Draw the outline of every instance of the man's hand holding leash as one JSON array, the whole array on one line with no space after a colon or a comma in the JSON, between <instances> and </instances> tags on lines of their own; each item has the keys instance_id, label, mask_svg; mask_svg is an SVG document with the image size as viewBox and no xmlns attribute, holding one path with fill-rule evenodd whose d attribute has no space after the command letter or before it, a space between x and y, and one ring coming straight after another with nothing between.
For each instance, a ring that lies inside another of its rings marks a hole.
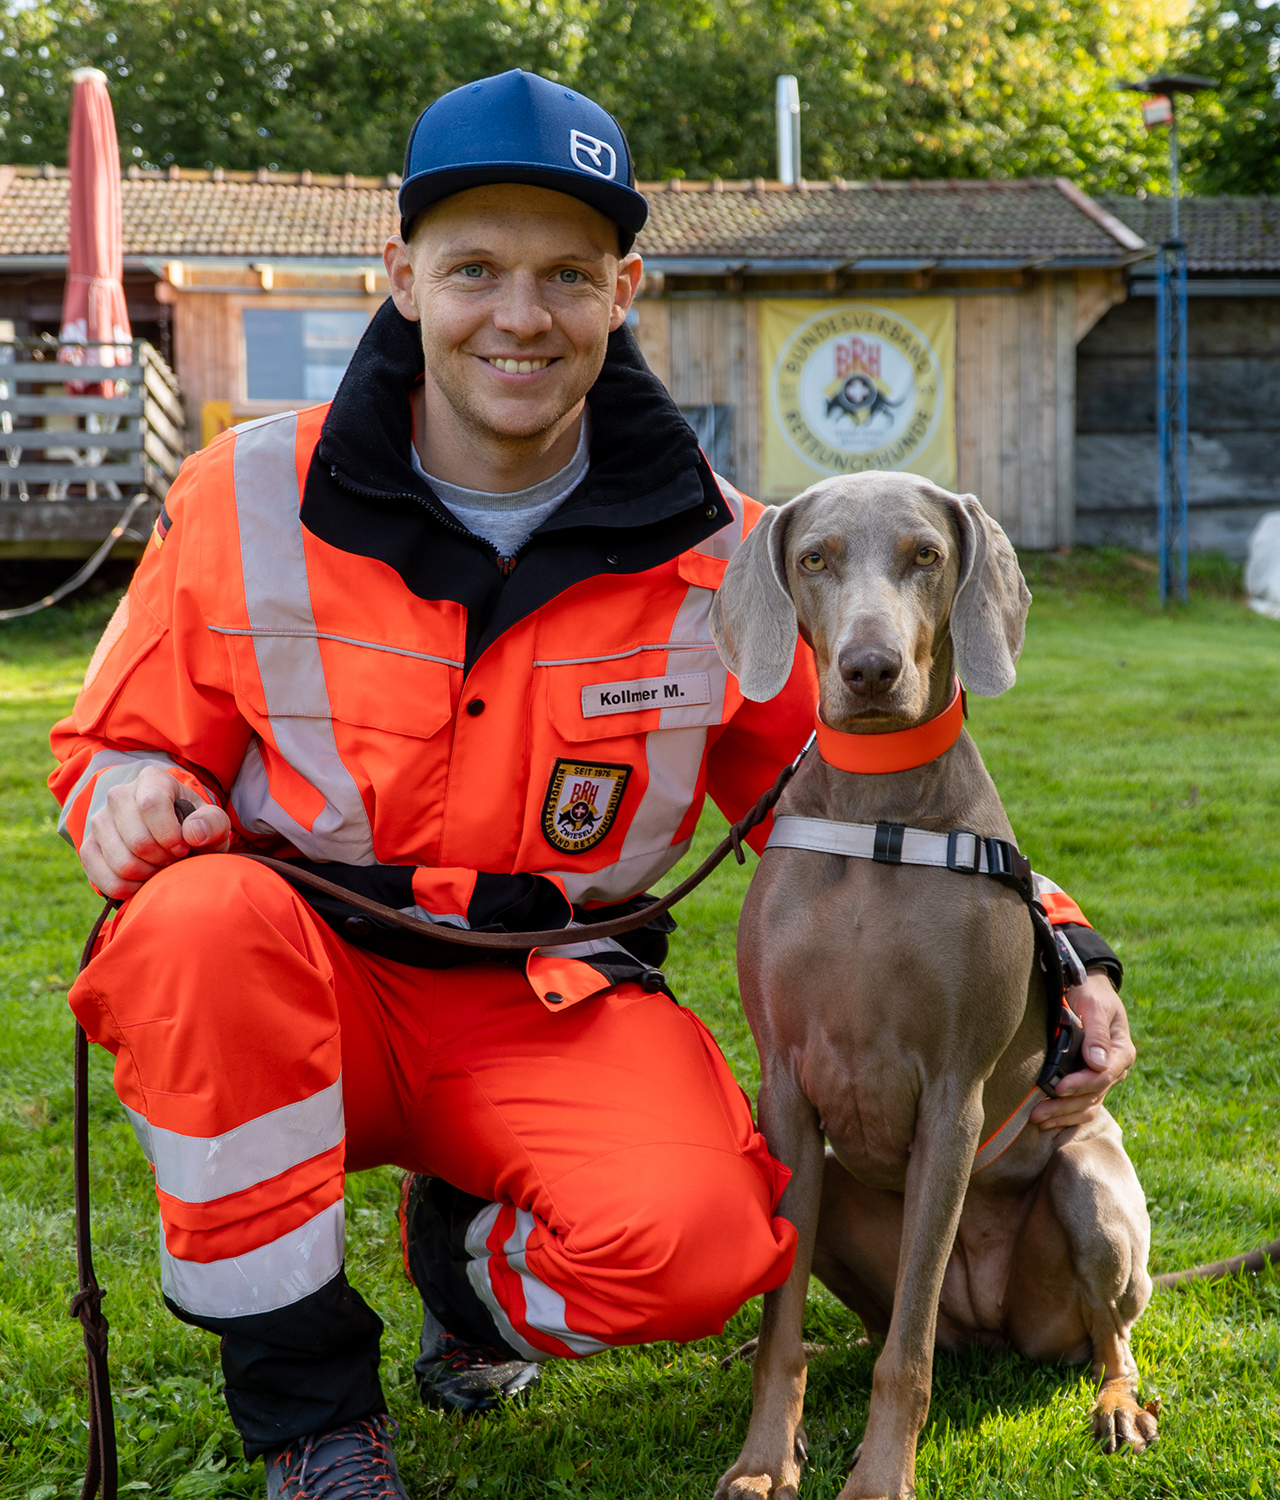
<instances>
[{"instance_id":1,"label":"man's hand holding leash","mask_svg":"<svg viewBox=\"0 0 1280 1500\"><path fill-rule=\"evenodd\" d=\"M1096 1120L1109 1088L1125 1078L1136 1057L1124 1006L1108 975L1099 968L1089 972L1085 983L1068 989L1067 1001L1084 1025L1085 1039L1082 1056L1088 1066L1064 1077L1056 1088L1056 1098L1040 1103L1032 1113L1031 1121L1047 1131L1090 1124Z\"/></svg>"},{"instance_id":2,"label":"man's hand holding leash","mask_svg":"<svg viewBox=\"0 0 1280 1500\"><path fill-rule=\"evenodd\" d=\"M189 803L200 796L159 766L146 766L132 783L116 786L107 793L106 804L91 817L80 850L81 863L93 885L106 896L122 899L137 892L155 873L192 853L226 852L230 843L230 818L224 810L200 798L193 811L180 823L174 804L181 799Z\"/></svg>"}]
</instances>

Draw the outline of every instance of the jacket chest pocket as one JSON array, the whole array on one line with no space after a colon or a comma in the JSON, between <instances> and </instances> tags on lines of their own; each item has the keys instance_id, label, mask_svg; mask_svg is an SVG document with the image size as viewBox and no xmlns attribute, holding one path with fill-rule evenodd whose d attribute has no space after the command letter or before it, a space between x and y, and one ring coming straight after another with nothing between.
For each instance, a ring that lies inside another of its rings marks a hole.
<instances>
[{"instance_id":1,"label":"jacket chest pocket","mask_svg":"<svg viewBox=\"0 0 1280 1500\"><path fill-rule=\"evenodd\" d=\"M559 738L571 744L644 735L657 729L706 727L722 723L726 712L727 673L711 642L678 646L664 646L604 659L539 663L545 684L548 716Z\"/></svg>"},{"instance_id":2,"label":"jacket chest pocket","mask_svg":"<svg viewBox=\"0 0 1280 1500\"><path fill-rule=\"evenodd\" d=\"M462 663L405 649L316 633L277 633L257 631L229 637L237 694L249 709L265 718L329 719L352 725L423 739L432 737L451 720L453 699L460 688Z\"/></svg>"}]
</instances>

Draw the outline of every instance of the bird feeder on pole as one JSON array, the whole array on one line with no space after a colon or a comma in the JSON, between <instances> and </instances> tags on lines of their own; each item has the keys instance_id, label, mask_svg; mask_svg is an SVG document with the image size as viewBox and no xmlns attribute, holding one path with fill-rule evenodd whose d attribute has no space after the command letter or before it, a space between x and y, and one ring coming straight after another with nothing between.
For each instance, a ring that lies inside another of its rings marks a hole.
<instances>
[{"instance_id":1,"label":"bird feeder on pole","mask_svg":"<svg viewBox=\"0 0 1280 1500\"><path fill-rule=\"evenodd\" d=\"M1182 603L1188 598L1187 317L1186 249L1179 230L1180 169L1175 96L1216 87L1216 80L1190 75L1161 74L1136 82L1117 83L1117 89L1143 93L1142 114L1146 129L1169 129L1170 220L1168 237L1159 246L1156 263L1157 484L1157 531L1159 562L1159 599L1163 607L1172 586Z\"/></svg>"}]
</instances>

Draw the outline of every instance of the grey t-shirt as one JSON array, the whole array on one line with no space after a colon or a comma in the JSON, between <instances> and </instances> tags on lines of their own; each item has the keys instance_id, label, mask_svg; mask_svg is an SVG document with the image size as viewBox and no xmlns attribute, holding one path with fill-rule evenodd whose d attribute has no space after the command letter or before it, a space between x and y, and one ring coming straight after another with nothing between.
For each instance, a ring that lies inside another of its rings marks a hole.
<instances>
[{"instance_id":1,"label":"grey t-shirt","mask_svg":"<svg viewBox=\"0 0 1280 1500\"><path fill-rule=\"evenodd\" d=\"M456 486L433 477L423 468L415 447L411 446L411 461L416 473L425 480L450 513L473 533L489 541L502 557L514 557L536 528L551 515L582 481L589 469L589 444L588 421L584 418L576 451L567 465L549 478L525 489L509 493L493 493Z\"/></svg>"}]
</instances>

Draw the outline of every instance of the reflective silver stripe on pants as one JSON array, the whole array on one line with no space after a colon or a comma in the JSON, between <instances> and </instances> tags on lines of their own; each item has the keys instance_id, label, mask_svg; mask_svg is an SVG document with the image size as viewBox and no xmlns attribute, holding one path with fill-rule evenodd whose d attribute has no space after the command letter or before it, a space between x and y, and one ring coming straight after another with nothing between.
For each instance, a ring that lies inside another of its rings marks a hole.
<instances>
[{"instance_id":1,"label":"reflective silver stripe on pants","mask_svg":"<svg viewBox=\"0 0 1280 1500\"><path fill-rule=\"evenodd\" d=\"M521 1209L516 1211L516 1228L504 1245L508 1263L519 1275L525 1300L525 1321L532 1330L553 1337L570 1348L574 1354L583 1357L598 1353L609 1347L596 1338L573 1331L567 1326L567 1309L564 1297L539 1279L530 1269L527 1262L528 1241L537 1223L532 1212Z\"/></svg>"},{"instance_id":2,"label":"reflective silver stripe on pants","mask_svg":"<svg viewBox=\"0 0 1280 1500\"><path fill-rule=\"evenodd\" d=\"M157 1186L167 1194L189 1204L210 1202L246 1190L338 1146L345 1136L341 1078L335 1083L304 1100L282 1106L218 1136L202 1137L183 1134L153 1125L142 1115L123 1105L140 1145L155 1169Z\"/></svg>"},{"instance_id":3,"label":"reflective silver stripe on pants","mask_svg":"<svg viewBox=\"0 0 1280 1500\"><path fill-rule=\"evenodd\" d=\"M94 788L85 819L85 828L96 813L106 806L108 792L115 786L127 784L135 779L145 765L156 765L162 769L177 768L177 763L161 751L134 751L102 750L95 753L65 800L58 822L58 833L69 843L73 843L68 827L68 819L80 795L98 773L102 772Z\"/></svg>"},{"instance_id":4,"label":"reflective silver stripe on pants","mask_svg":"<svg viewBox=\"0 0 1280 1500\"><path fill-rule=\"evenodd\" d=\"M162 1292L185 1312L204 1317L233 1318L271 1311L296 1303L326 1285L342 1269L345 1233L343 1200L337 1201L298 1228L261 1247L236 1257L204 1263L182 1260L168 1253L161 1228L160 1251Z\"/></svg>"},{"instance_id":5,"label":"reflective silver stripe on pants","mask_svg":"<svg viewBox=\"0 0 1280 1500\"><path fill-rule=\"evenodd\" d=\"M470 1258L466 1268L467 1277L480 1300L493 1318L500 1334L511 1347L528 1360L541 1363L552 1357L545 1351L535 1348L517 1332L493 1291L489 1270L491 1254L486 1242L502 1209L502 1204L492 1203L478 1213L469 1226L465 1238L465 1248Z\"/></svg>"},{"instance_id":6,"label":"reflective silver stripe on pants","mask_svg":"<svg viewBox=\"0 0 1280 1500\"><path fill-rule=\"evenodd\" d=\"M231 802L243 826L251 833L279 833L307 857L357 864L374 863L371 826L356 782L338 754L309 590L295 455L297 415L291 412L239 430L235 440L234 473L246 606L272 733L278 752L326 801L311 827L301 825L271 796L260 749L247 756L231 792Z\"/></svg>"}]
</instances>

